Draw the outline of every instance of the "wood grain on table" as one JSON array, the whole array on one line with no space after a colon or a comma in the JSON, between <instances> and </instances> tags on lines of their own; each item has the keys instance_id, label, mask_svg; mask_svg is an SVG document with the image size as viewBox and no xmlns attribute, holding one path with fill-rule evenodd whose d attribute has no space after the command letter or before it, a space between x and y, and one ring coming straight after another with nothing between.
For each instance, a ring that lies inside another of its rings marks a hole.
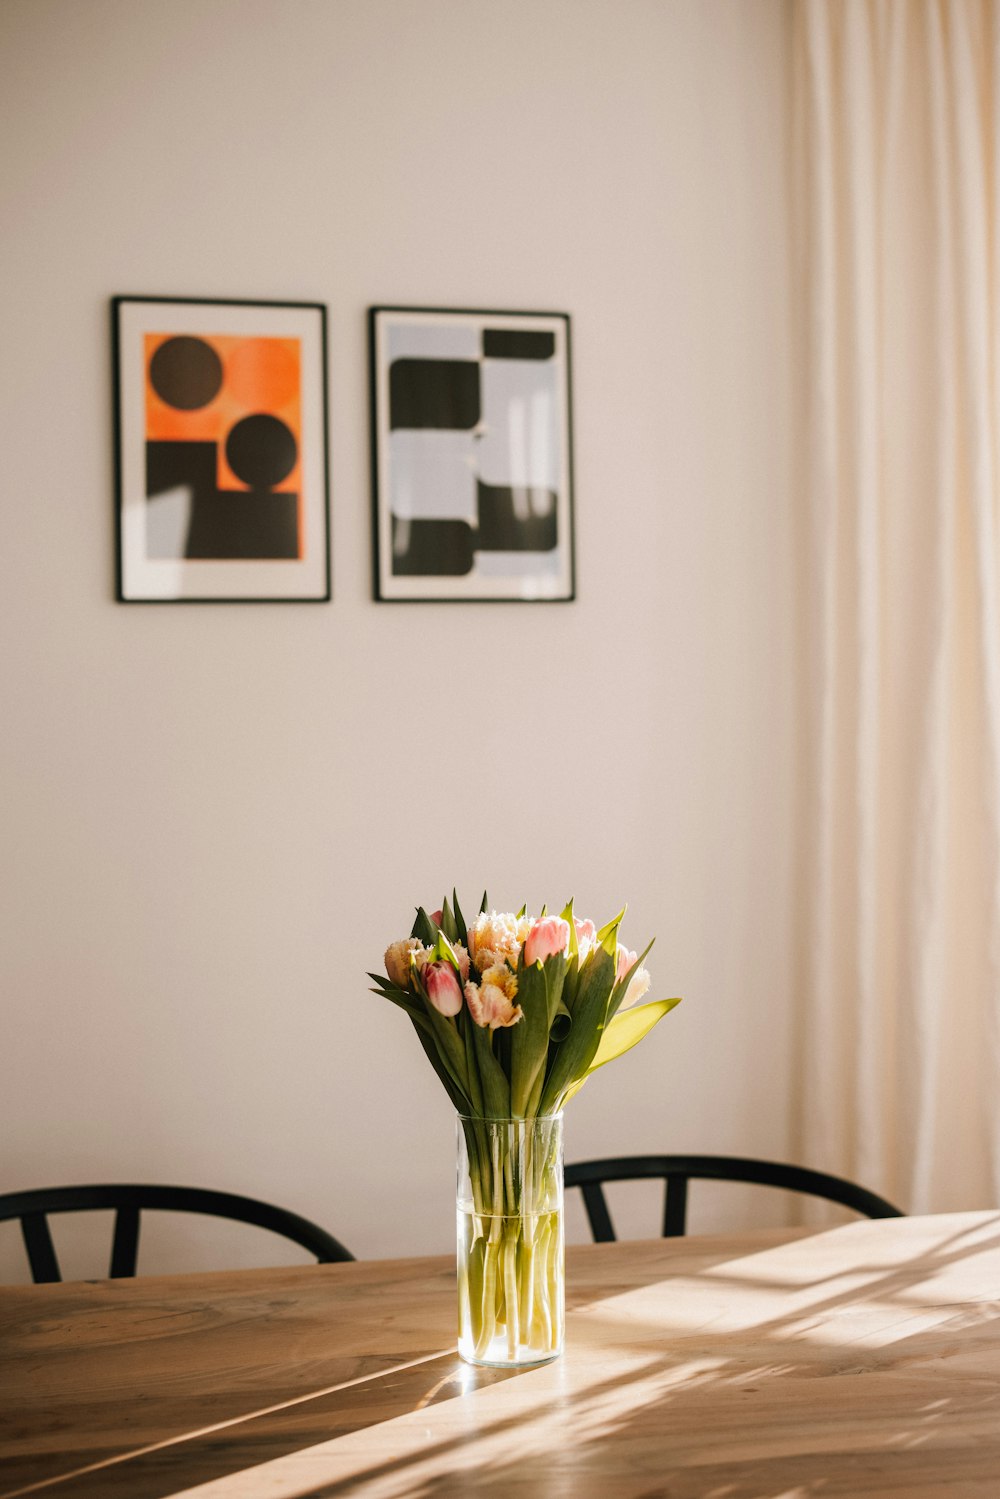
<instances>
[{"instance_id":1,"label":"wood grain on table","mask_svg":"<svg viewBox=\"0 0 1000 1499\"><path fill-rule=\"evenodd\" d=\"M54 1499L326 1499L355 1493L378 1499L443 1499L472 1494L552 1499L857 1499L1000 1498L1000 1212L855 1222L832 1230L788 1230L571 1248L568 1254L567 1352L557 1363L527 1371L499 1372L467 1367L455 1355L455 1267L450 1259L390 1261L0 1289L0 1495L51 1494Z\"/></svg>"}]
</instances>

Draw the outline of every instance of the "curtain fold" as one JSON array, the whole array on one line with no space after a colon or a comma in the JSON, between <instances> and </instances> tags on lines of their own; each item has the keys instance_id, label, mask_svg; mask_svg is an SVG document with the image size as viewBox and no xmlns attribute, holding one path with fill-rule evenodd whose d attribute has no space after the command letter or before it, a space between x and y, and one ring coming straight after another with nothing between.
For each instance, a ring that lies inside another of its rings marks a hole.
<instances>
[{"instance_id":1,"label":"curtain fold","mask_svg":"<svg viewBox=\"0 0 1000 1499\"><path fill-rule=\"evenodd\" d=\"M1000 1202L1000 358L1000 7L988 0L800 0L793 10L803 347L802 450L807 795L801 854L802 1087L795 1142L801 1159L859 1179L916 1212Z\"/></svg>"}]
</instances>

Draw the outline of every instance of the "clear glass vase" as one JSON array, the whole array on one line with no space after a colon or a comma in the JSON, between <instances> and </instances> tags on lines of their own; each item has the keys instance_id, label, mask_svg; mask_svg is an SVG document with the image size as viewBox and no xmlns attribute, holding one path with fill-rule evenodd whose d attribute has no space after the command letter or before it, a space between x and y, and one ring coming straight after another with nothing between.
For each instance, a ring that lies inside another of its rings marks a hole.
<instances>
[{"instance_id":1,"label":"clear glass vase","mask_svg":"<svg viewBox=\"0 0 1000 1499\"><path fill-rule=\"evenodd\" d=\"M562 1114L537 1118L492 1120L458 1115L457 1238L458 1302L458 1351L465 1361L495 1367L521 1367L551 1361L562 1353L564 1334L564 1263Z\"/></svg>"}]
</instances>

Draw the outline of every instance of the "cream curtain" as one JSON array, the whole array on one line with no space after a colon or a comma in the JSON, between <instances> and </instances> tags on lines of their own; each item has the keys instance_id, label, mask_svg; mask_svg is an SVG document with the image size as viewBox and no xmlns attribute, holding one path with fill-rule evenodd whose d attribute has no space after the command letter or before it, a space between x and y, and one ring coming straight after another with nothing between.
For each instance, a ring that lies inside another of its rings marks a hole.
<instances>
[{"instance_id":1,"label":"cream curtain","mask_svg":"<svg viewBox=\"0 0 1000 1499\"><path fill-rule=\"evenodd\" d=\"M802 369L803 660L808 766L802 812L802 1065L796 1147L800 1159L859 1179L917 1211L1000 1204L1000 252L1000 5L984 0L801 0L793 5L799 276L804 291Z\"/></svg>"}]
</instances>

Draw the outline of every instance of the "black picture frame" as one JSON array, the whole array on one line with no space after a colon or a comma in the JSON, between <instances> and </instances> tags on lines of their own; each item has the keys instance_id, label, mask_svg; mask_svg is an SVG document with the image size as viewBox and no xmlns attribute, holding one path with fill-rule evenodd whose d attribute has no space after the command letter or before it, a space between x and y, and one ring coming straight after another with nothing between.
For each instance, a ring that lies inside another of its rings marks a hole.
<instances>
[{"instance_id":1,"label":"black picture frame","mask_svg":"<svg viewBox=\"0 0 1000 1499\"><path fill-rule=\"evenodd\" d=\"M123 603L252 603L329 602L332 597L326 306L316 302L121 294L111 299L115 491L116 601Z\"/></svg>"},{"instance_id":2,"label":"black picture frame","mask_svg":"<svg viewBox=\"0 0 1000 1499\"><path fill-rule=\"evenodd\" d=\"M572 602L576 597L571 355L571 322L569 313L378 305L368 310L374 599L380 602Z\"/></svg>"}]
</instances>

